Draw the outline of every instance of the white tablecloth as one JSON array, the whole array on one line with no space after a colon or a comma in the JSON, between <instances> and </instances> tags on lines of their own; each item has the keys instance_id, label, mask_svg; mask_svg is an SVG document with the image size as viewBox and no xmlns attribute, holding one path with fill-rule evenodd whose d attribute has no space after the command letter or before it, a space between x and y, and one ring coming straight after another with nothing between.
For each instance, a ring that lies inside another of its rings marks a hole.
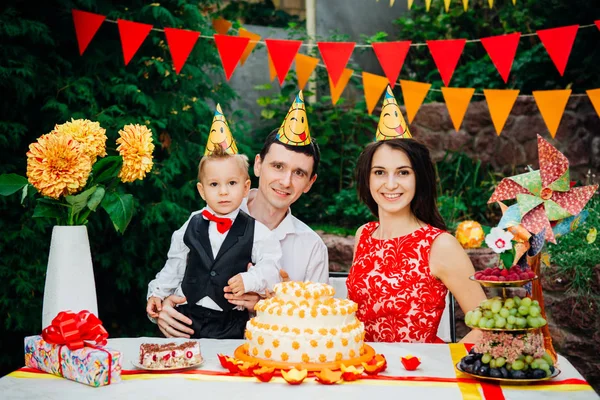
<instances>
[{"instance_id":1,"label":"white tablecloth","mask_svg":"<svg viewBox=\"0 0 600 400\"><path fill-rule=\"evenodd\" d=\"M21 378L17 372L0 378L0 399L145 399L192 399L295 400L340 399L381 400L405 398L410 400L421 399L455 399L460 400L464 398L457 383L396 380L391 381L363 379L355 382L329 386L319 384L310 378L298 386L290 386L280 378L274 378L270 383L259 383L257 379L225 376L170 374L158 375L123 375L123 382L97 388L47 375L40 375L36 378ZM388 367L383 376L457 378L448 344L439 344L371 343L376 352L384 354L388 362ZM540 386L502 386L504 399L524 400L547 399L600 399L598 395L587 385L574 384ZM217 340L201 339L201 345L204 361L199 370L224 371L217 358L218 353L233 355L234 349L244 342L240 340ZM135 369L131 362L138 357L140 343L169 341L161 338L124 338L109 340L108 347L121 351L123 355L122 369L127 370ZM559 356L559 367L562 373L553 381L561 381L572 378L584 379L564 357ZM418 370L409 372L403 369L399 358L409 354L421 358L422 364Z\"/></svg>"}]
</instances>

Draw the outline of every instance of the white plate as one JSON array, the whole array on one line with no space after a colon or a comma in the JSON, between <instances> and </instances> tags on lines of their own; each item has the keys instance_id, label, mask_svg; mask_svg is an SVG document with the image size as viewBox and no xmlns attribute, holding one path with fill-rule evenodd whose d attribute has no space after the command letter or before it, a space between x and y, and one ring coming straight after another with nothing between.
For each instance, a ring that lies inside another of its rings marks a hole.
<instances>
[{"instance_id":1,"label":"white plate","mask_svg":"<svg viewBox=\"0 0 600 400\"><path fill-rule=\"evenodd\" d=\"M149 371L172 372L177 371L181 371L190 369L194 369L202 365L205 359L201 359L201 361L195 364L182 367L173 367L153 368L147 367L140 364L136 361L131 361L132 365L139 369L141 369Z\"/></svg>"}]
</instances>

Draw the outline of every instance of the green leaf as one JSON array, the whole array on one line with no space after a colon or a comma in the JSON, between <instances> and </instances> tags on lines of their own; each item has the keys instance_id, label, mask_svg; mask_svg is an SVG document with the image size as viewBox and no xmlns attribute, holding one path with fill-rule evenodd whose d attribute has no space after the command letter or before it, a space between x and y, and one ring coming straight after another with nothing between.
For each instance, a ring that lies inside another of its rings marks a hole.
<instances>
[{"instance_id":1,"label":"green leaf","mask_svg":"<svg viewBox=\"0 0 600 400\"><path fill-rule=\"evenodd\" d=\"M37 204L34 210L33 217L36 218L55 218L59 219L65 216L65 213L59 208L57 204L54 204L43 201L41 201L45 199L39 199Z\"/></svg>"},{"instance_id":2,"label":"green leaf","mask_svg":"<svg viewBox=\"0 0 600 400\"><path fill-rule=\"evenodd\" d=\"M513 264L514 258L514 254L510 251L506 251L500 254L500 258L503 264L506 269L510 268Z\"/></svg>"},{"instance_id":3,"label":"green leaf","mask_svg":"<svg viewBox=\"0 0 600 400\"><path fill-rule=\"evenodd\" d=\"M24 177L16 174L4 174L0 176L0 195L7 196L15 193L21 189L28 184L28 180Z\"/></svg>"},{"instance_id":4,"label":"green leaf","mask_svg":"<svg viewBox=\"0 0 600 400\"><path fill-rule=\"evenodd\" d=\"M117 232L124 233L124 232L132 218L134 206L134 200L132 195L128 194L122 194L114 192L110 192L105 195L101 205L108 214Z\"/></svg>"},{"instance_id":5,"label":"green leaf","mask_svg":"<svg viewBox=\"0 0 600 400\"><path fill-rule=\"evenodd\" d=\"M105 193L105 191L104 187L100 186L99 186L94 193L90 196L88 201L87 202L87 206L90 210L95 211L101 202L104 197Z\"/></svg>"},{"instance_id":6,"label":"green leaf","mask_svg":"<svg viewBox=\"0 0 600 400\"><path fill-rule=\"evenodd\" d=\"M110 156L101 159L94 164L92 170L92 179L94 183L105 183L117 176L122 164L122 158L118 156Z\"/></svg>"},{"instance_id":7,"label":"green leaf","mask_svg":"<svg viewBox=\"0 0 600 400\"><path fill-rule=\"evenodd\" d=\"M89 198L96 190L98 186L93 186L93 187L77 195L71 196L73 195L65 196L65 201L72 206L71 214L75 214L79 213L82 209L86 207Z\"/></svg>"},{"instance_id":8,"label":"green leaf","mask_svg":"<svg viewBox=\"0 0 600 400\"><path fill-rule=\"evenodd\" d=\"M261 112L261 116L266 119L273 119L274 115L275 117L275 112L274 110L262 109Z\"/></svg>"}]
</instances>

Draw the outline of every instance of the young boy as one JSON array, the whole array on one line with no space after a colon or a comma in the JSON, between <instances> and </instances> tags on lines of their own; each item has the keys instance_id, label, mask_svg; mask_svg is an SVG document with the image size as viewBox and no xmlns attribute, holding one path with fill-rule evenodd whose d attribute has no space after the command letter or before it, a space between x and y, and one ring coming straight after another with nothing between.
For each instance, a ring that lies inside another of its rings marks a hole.
<instances>
[{"instance_id":1,"label":"young boy","mask_svg":"<svg viewBox=\"0 0 600 400\"><path fill-rule=\"evenodd\" d=\"M245 309L238 309L224 298L224 288L228 286L239 295L249 292L264 292L280 280L280 270L281 248L279 242L270 230L240 209L241 202L248 194L250 183L248 172L248 157L237 153L237 148L219 105L217 106L205 153L198 167L198 191L207 204L205 208L192 214L190 218L173 236L165 266L150 283L147 311L150 316L156 318L164 298L172 294L186 297L187 303L179 306L178 310L192 320L195 338L242 338L249 315ZM255 265L246 272L249 261Z\"/></svg>"}]
</instances>

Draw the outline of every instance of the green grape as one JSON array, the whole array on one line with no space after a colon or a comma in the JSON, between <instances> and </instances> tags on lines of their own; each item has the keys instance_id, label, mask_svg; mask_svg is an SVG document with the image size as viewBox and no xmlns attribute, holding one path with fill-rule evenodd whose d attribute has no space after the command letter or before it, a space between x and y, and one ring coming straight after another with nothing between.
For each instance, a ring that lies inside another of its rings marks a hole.
<instances>
[{"instance_id":1,"label":"green grape","mask_svg":"<svg viewBox=\"0 0 600 400\"><path fill-rule=\"evenodd\" d=\"M515 360L511 365L513 370L521 370L525 367L525 363L521 360Z\"/></svg>"},{"instance_id":2,"label":"green grape","mask_svg":"<svg viewBox=\"0 0 600 400\"><path fill-rule=\"evenodd\" d=\"M490 368L496 368L497 366L496 360L494 359L492 359L489 364L490 366Z\"/></svg>"},{"instance_id":3,"label":"green grape","mask_svg":"<svg viewBox=\"0 0 600 400\"><path fill-rule=\"evenodd\" d=\"M480 329L481 328L486 328L486 327L488 320L486 317L482 317L479 321L478 325Z\"/></svg>"},{"instance_id":4,"label":"green grape","mask_svg":"<svg viewBox=\"0 0 600 400\"><path fill-rule=\"evenodd\" d=\"M529 309L529 315L533 317L536 317L540 315L541 309L537 306L532 305Z\"/></svg>"},{"instance_id":5,"label":"green grape","mask_svg":"<svg viewBox=\"0 0 600 400\"><path fill-rule=\"evenodd\" d=\"M515 316L511 315L510 314L507 318L507 323L511 325L514 325L516 322L517 318Z\"/></svg>"},{"instance_id":6,"label":"green grape","mask_svg":"<svg viewBox=\"0 0 600 400\"><path fill-rule=\"evenodd\" d=\"M506 327L506 329L513 330L511 329L515 329L515 328L514 324L508 324L507 322Z\"/></svg>"},{"instance_id":7,"label":"green grape","mask_svg":"<svg viewBox=\"0 0 600 400\"><path fill-rule=\"evenodd\" d=\"M540 316L541 317L537 317L538 321L538 326L541 327L545 326L547 323L547 322L544 318Z\"/></svg>"},{"instance_id":8,"label":"green grape","mask_svg":"<svg viewBox=\"0 0 600 400\"><path fill-rule=\"evenodd\" d=\"M553 374L552 373L549 369L546 371L546 376L549 377Z\"/></svg>"},{"instance_id":9,"label":"green grape","mask_svg":"<svg viewBox=\"0 0 600 400\"><path fill-rule=\"evenodd\" d=\"M522 317L518 317L516 321L516 324L518 328L522 328L526 327L527 323L527 321L526 319Z\"/></svg>"},{"instance_id":10,"label":"green grape","mask_svg":"<svg viewBox=\"0 0 600 400\"><path fill-rule=\"evenodd\" d=\"M509 310L505 308L502 308L499 313L500 316L504 318L507 318L510 314Z\"/></svg>"},{"instance_id":11,"label":"green grape","mask_svg":"<svg viewBox=\"0 0 600 400\"><path fill-rule=\"evenodd\" d=\"M524 306L529 307L532 303L532 299L528 297L524 297L521 301L521 305L526 305Z\"/></svg>"},{"instance_id":12,"label":"green grape","mask_svg":"<svg viewBox=\"0 0 600 400\"><path fill-rule=\"evenodd\" d=\"M531 364L534 360L533 356L529 355L528 354L525 358L525 362L528 364Z\"/></svg>"},{"instance_id":13,"label":"green grape","mask_svg":"<svg viewBox=\"0 0 600 400\"><path fill-rule=\"evenodd\" d=\"M514 303L516 307L520 306L521 302L521 300L518 296L514 296L513 299Z\"/></svg>"},{"instance_id":14,"label":"green grape","mask_svg":"<svg viewBox=\"0 0 600 400\"><path fill-rule=\"evenodd\" d=\"M481 309L486 310L490 309L491 307L491 301L489 299L485 299L480 305Z\"/></svg>"},{"instance_id":15,"label":"green grape","mask_svg":"<svg viewBox=\"0 0 600 400\"><path fill-rule=\"evenodd\" d=\"M495 326L498 328L502 328L505 327L507 320L504 318L500 316L495 322Z\"/></svg>"},{"instance_id":16,"label":"green grape","mask_svg":"<svg viewBox=\"0 0 600 400\"><path fill-rule=\"evenodd\" d=\"M547 352L546 351L542 357L549 365L553 365L554 363L554 362L551 355Z\"/></svg>"},{"instance_id":17,"label":"green grape","mask_svg":"<svg viewBox=\"0 0 600 400\"><path fill-rule=\"evenodd\" d=\"M471 319L471 326L478 326L478 324L480 320L482 315L481 311L477 310L473 312Z\"/></svg>"},{"instance_id":18,"label":"green grape","mask_svg":"<svg viewBox=\"0 0 600 400\"><path fill-rule=\"evenodd\" d=\"M538 319L530 316L529 315L526 319L527 321L527 325L532 328L537 328L539 327L539 323Z\"/></svg>"},{"instance_id":19,"label":"green grape","mask_svg":"<svg viewBox=\"0 0 600 400\"><path fill-rule=\"evenodd\" d=\"M513 308L515 304L513 299L511 298L509 298L505 300L504 307L509 310Z\"/></svg>"},{"instance_id":20,"label":"green grape","mask_svg":"<svg viewBox=\"0 0 600 400\"><path fill-rule=\"evenodd\" d=\"M491 309L492 313L496 314L499 313L502 307L502 302L499 300L495 300L492 302Z\"/></svg>"},{"instance_id":21,"label":"green grape","mask_svg":"<svg viewBox=\"0 0 600 400\"><path fill-rule=\"evenodd\" d=\"M518 312L518 309L516 308L512 308L509 310L509 314L513 316L516 316Z\"/></svg>"},{"instance_id":22,"label":"green grape","mask_svg":"<svg viewBox=\"0 0 600 400\"><path fill-rule=\"evenodd\" d=\"M487 364L491 361L492 358L490 354L488 353L486 353L482 356L481 361L482 363Z\"/></svg>"},{"instance_id":23,"label":"green grape","mask_svg":"<svg viewBox=\"0 0 600 400\"><path fill-rule=\"evenodd\" d=\"M533 300L532 303L532 305L538 306L539 308L539 301L537 300Z\"/></svg>"},{"instance_id":24,"label":"green grape","mask_svg":"<svg viewBox=\"0 0 600 400\"><path fill-rule=\"evenodd\" d=\"M473 313L473 311L468 311L465 315L464 320L466 325L469 326L471 325L471 320Z\"/></svg>"},{"instance_id":25,"label":"green grape","mask_svg":"<svg viewBox=\"0 0 600 400\"><path fill-rule=\"evenodd\" d=\"M485 310L483 313L483 315L484 317L489 319L493 317L493 315L492 311L488 310Z\"/></svg>"},{"instance_id":26,"label":"green grape","mask_svg":"<svg viewBox=\"0 0 600 400\"><path fill-rule=\"evenodd\" d=\"M534 360L530 363L530 367L533 369L539 369L539 365L537 361L538 360Z\"/></svg>"},{"instance_id":27,"label":"green grape","mask_svg":"<svg viewBox=\"0 0 600 400\"><path fill-rule=\"evenodd\" d=\"M500 368L504 366L506 362L506 359L503 357L499 357L494 360L496 364L496 367Z\"/></svg>"},{"instance_id":28,"label":"green grape","mask_svg":"<svg viewBox=\"0 0 600 400\"><path fill-rule=\"evenodd\" d=\"M495 327L495 323L494 319L489 319L486 323L486 328L491 329Z\"/></svg>"},{"instance_id":29,"label":"green grape","mask_svg":"<svg viewBox=\"0 0 600 400\"><path fill-rule=\"evenodd\" d=\"M548 363L547 363L542 359L538 359L535 361L538 361L538 368L547 371L549 371L550 367L549 367Z\"/></svg>"},{"instance_id":30,"label":"green grape","mask_svg":"<svg viewBox=\"0 0 600 400\"><path fill-rule=\"evenodd\" d=\"M529 311L529 307L524 305L522 305L518 307L518 313L523 316L524 316L528 315Z\"/></svg>"}]
</instances>

